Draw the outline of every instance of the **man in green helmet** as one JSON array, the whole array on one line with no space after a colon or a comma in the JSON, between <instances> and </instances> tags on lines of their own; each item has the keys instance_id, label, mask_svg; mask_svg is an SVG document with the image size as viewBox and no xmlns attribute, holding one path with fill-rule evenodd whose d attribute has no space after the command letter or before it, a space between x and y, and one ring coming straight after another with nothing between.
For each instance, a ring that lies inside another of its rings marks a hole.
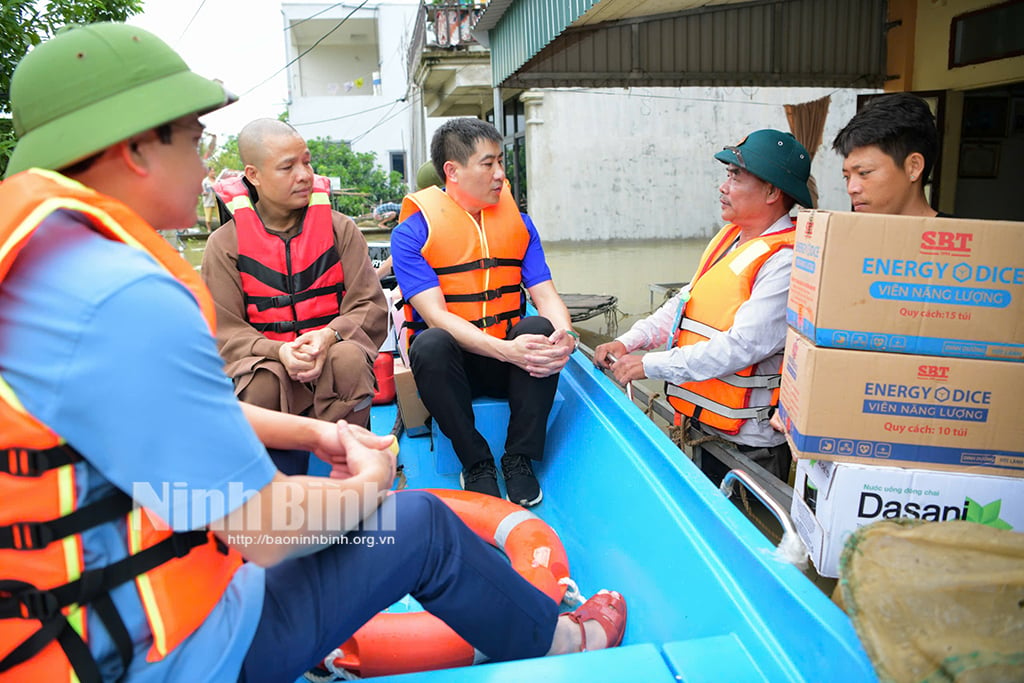
<instances>
[{"instance_id":1,"label":"man in green helmet","mask_svg":"<svg viewBox=\"0 0 1024 683\"><path fill-rule=\"evenodd\" d=\"M194 74L168 46L147 31L120 24L95 24L68 29L29 52L12 75L11 104L18 142L0 192L0 677L5 680L154 681L294 681L378 611L409 592L491 659L499 660L598 648L621 640L626 608L618 594L600 593L588 609L560 618L555 602L526 582L434 497L421 491L387 495L396 472L391 440L349 425L303 418L239 404L216 351L212 299L190 266L154 231L191 225L204 171L197 149L203 130L199 117L234 100L219 84ZM275 470L264 447L311 449L333 466L332 478L288 477ZM312 502L337 501L326 511Z\"/></svg>"},{"instance_id":2,"label":"man in green helmet","mask_svg":"<svg viewBox=\"0 0 1024 683\"><path fill-rule=\"evenodd\" d=\"M620 383L646 378L665 380L665 392L676 413L676 424L688 423L693 440L723 439L783 481L788 479L791 458L784 434L768 423L778 402L781 363L786 334L786 307L796 223L790 213L797 204L810 208L813 202L807 185L812 161L805 147L789 133L762 128L713 156L725 165L726 179L719 187L721 217L728 222L710 242L689 284L651 316L634 324L623 336L595 348L595 364L611 369ZM701 468L717 484L725 476L725 468L711 458L702 458ZM643 355L628 355L638 349L651 351Z\"/></svg>"}]
</instances>

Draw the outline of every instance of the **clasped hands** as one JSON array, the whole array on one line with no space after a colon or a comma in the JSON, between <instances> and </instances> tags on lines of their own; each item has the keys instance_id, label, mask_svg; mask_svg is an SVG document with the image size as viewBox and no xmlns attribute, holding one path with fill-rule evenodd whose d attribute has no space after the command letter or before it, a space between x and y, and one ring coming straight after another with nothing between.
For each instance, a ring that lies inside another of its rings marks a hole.
<instances>
[{"instance_id":1,"label":"clasped hands","mask_svg":"<svg viewBox=\"0 0 1024 683\"><path fill-rule=\"evenodd\" d=\"M523 334L507 341L506 360L526 371L533 377L542 378L558 373L566 364L576 345L575 339L562 328L547 336L536 334Z\"/></svg>"},{"instance_id":2,"label":"clasped hands","mask_svg":"<svg viewBox=\"0 0 1024 683\"><path fill-rule=\"evenodd\" d=\"M327 351L335 341L333 329L325 327L317 330L312 330L299 336L295 340L283 343L278 351L279 359L292 380L299 382L312 382L319 378L324 366L327 356Z\"/></svg>"}]
</instances>

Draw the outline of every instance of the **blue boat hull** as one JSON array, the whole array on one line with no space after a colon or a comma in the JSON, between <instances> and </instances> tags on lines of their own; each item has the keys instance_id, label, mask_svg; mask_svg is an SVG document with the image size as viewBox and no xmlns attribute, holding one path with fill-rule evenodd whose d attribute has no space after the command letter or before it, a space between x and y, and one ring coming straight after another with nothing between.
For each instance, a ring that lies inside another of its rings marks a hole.
<instances>
[{"instance_id":1,"label":"blue boat hull","mask_svg":"<svg viewBox=\"0 0 1024 683\"><path fill-rule=\"evenodd\" d=\"M623 646L616 650L376 679L382 681L492 683L498 681L730 681L873 681L877 679L848 618L797 569L774 558L774 547L613 383L577 351L561 375L559 390L564 401L550 426L545 458L536 468L545 496L535 511L559 534L568 553L572 575L586 596L604 587L621 591L629 601L630 619ZM412 488L458 487L458 475L438 459L430 438L401 436L399 457ZM396 417L396 406L374 406L371 427L378 433L389 432Z\"/></svg>"}]
</instances>

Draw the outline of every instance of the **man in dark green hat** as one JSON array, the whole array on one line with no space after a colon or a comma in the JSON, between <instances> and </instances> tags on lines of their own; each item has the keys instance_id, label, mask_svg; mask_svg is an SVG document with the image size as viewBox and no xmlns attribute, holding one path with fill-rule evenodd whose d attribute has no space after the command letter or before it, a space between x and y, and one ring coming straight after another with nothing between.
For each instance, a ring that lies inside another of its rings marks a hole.
<instances>
[{"instance_id":1,"label":"man in dark green hat","mask_svg":"<svg viewBox=\"0 0 1024 683\"><path fill-rule=\"evenodd\" d=\"M379 611L408 592L492 660L501 660L600 648L622 640L626 606L618 594L600 593L576 613L559 617L557 604L527 582L434 496L420 490L387 495L396 474L392 440L358 428L238 404L215 347L213 300L196 273L154 229L181 229L193 223L204 170L197 148L203 129L198 116L234 101L219 83L195 75L172 49L147 31L117 23L73 27L31 50L11 76L11 104L18 143L0 191L0 608L0 679L25 681L294 681ZM264 447L312 450L332 465L332 478L287 477L275 469ZM621 617L599 621L593 614L615 609Z\"/></svg>"},{"instance_id":2,"label":"man in dark green hat","mask_svg":"<svg viewBox=\"0 0 1024 683\"><path fill-rule=\"evenodd\" d=\"M651 316L634 324L630 330L613 341L596 347L595 362L599 367L611 368L620 384L643 378L664 379L666 396L676 410L676 424L689 423L690 437L724 439L783 481L788 478L791 459L784 435L768 423L778 401L781 363L786 334L786 309L796 223L790 214L795 205L813 207L808 185L811 159L806 149L789 133L768 129L755 131L735 145L727 146L714 157L726 165L727 179L719 186L721 214L726 224L707 247L689 284ZM709 457L701 463L705 472L718 484L726 470ZM642 355L627 355L636 349L662 349Z\"/></svg>"}]
</instances>

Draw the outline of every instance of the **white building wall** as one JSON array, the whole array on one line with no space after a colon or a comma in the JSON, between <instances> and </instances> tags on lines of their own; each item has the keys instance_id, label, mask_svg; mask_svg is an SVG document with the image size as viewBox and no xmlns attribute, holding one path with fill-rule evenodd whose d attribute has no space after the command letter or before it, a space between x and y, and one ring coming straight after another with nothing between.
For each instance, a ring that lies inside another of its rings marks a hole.
<instances>
[{"instance_id":1,"label":"white building wall","mask_svg":"<svg viewBox=\"0 0 1024 683\"><path fill-rule=\"evenodd\" d=\"M349 141L354 151L375 153L378 165L384 170L390 170L389 152L405 151L407 180L412 180L416 168L410 168L413 137L410 102L406 101L408 79L407 70L408 48L419 0L393 0L389 2L369 3L351 16L357 19L376 18L376 50L364 45L330 45L327 39L289 68L289 121L306 139L323 138ZM319 13L334 3L282 3L285 24L316 15L316 21L329 21L328 30L352 11L352 7L340 6ZM299 55L299 49L290 38L286 42L289 63ZM347 89L345 84L361 77L365 80L363 86ZM371 79L374 71L380 71L380 86L376 91Z\"/></svg>"},{"instance_id":2,"label":"white building wall","mask_svg":"<svg viewBox=\"0 0 1024 683\"><path fill-rule=\"evenodd\" d=\"M815 153L811 171L818 184L820 208L850 209L841 174L841 158L831 150L831 141L855 113L857 94L878 91L817 88L718 88L690 87L589 90L556 89L531 91L523 95L527 112L529 211L545 241L710 237L721 227L718 187L725 177L723 165L712 156L726 145L736 144L748 133L763 127L789 131L783 105L803 103L832 95L821 147Z\"/></svg>"}]
</instances>

